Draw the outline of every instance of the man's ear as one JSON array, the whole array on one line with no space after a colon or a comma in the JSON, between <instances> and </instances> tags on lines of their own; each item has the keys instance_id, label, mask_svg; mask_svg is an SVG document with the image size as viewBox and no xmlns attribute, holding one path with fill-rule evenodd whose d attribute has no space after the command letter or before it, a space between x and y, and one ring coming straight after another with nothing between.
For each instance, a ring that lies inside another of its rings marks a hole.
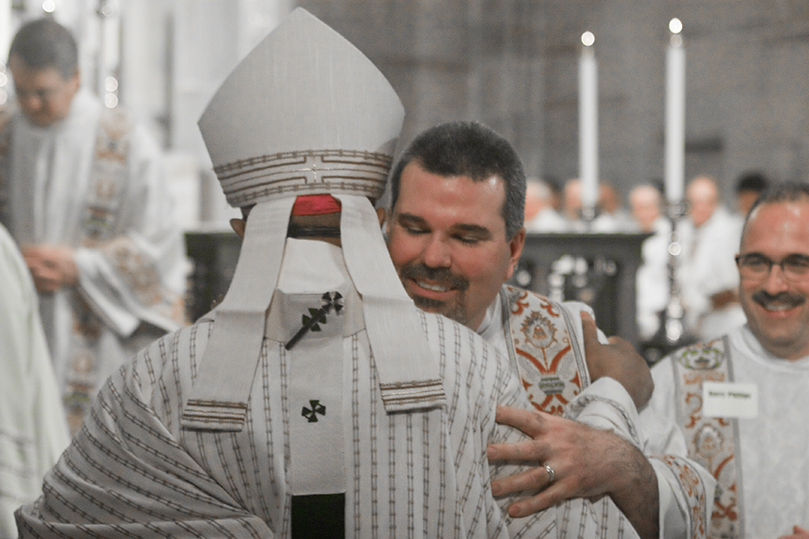
<instances>
[{"instance_id":1,"label":"man's ear","mask_svg":"<svg viewBox=\"0 0 809 539\"><path fill-rule=\"evenodd\" d=\"M387 219L387 213L385 208L384 207L380 207L376 209L377 216L379 221L380 228L382 228L384 225Z\"/></svg>"},{"instance_id":2,"label":"man's ear","mask_svg":"<svg viewBox=\"0 0 809 539\"><path fill-rule=\"evenodd\" d=\"M229 220L232 228L239 238L243 240L245 232L246 223L245 219L233 218Z\"/></svg>"},{"instance_id":3,"label":"man's ear","mask_svg":"<svg viewBox=\"0 0 809 539\"><path fill-rule=\"evenodd\" d=\"M509 249L510 253L506 279L512 278L511 277L523 250L526 232L525 227L522 227L509 242Z\"/></svg>"}]
</instances>

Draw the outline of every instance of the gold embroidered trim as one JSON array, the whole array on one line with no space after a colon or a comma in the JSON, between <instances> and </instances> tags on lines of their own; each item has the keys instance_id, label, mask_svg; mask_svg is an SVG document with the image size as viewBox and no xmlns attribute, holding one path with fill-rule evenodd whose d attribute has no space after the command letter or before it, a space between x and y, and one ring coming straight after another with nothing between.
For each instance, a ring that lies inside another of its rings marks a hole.
<instances>
[{"instance_id":1,"label":"gold embroidered trim","mask_svg":"<svg viewBox=\"0 0 809 539\"><path fill-rule=\"evenodd\" d=\"M560 305L544 297L529 291L507 286L509 297L509 322L511 335L507 335L513 348L521 382L528 393L530 402L538 410L555 415L562 415L567 404L587 386L589 378L581 351Z\"/></svg>"},{"instance_id":2,"label":"gold embroidered trim","mask_svg":"<svg viewBox=\"0 0 809 539\"><path fill-rule=\"evenodd\" d=\"M690 457L707 469L717 480L716 492L712 507L709 538L736 539L743 536L743 525L738 464L737 421L733 419L704 417L702 413L702 385L704 381L723 382L732 381L732 373L727 353L728 345L725 339L718 339L706 343L690 346L674 353L672 365L679 388L677 401L678 419L684 432Z\"/></svg>"}]
</instances>

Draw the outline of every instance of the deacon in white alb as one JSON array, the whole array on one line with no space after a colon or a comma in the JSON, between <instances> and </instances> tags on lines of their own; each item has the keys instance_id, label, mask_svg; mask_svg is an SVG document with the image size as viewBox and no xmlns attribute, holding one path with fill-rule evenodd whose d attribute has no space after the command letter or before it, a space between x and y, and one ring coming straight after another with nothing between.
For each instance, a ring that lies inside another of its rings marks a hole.
<instances>
[{"instance_id":1,"label":"deacon in white alb","mask_svg":"<svg viewBox=\"0 0 809 539\"><path fill-rule=\"evenodd\" d=\"M76 43L70 32L49 16L24 23L12 42L8 60L16 95L15 101L0 107L0 217L21 250L38 291L42 321L71 432L79 428L101 383L142 347L183 324L183 293L186 281L181 230L174 221L159 149L145 125L121 108L109 109L87 89L81 87Z\"/></svg>"},{"instance_id":2,"label":"deacon in white alb","mask_svg":"<svg viewBox=\"0 0 809 539\"><path fill-rule=\"evenodd\" d=\"M658 363L652 370L656 386L648 407L641 414L642 423L652 433L649 450L686 455L699 462L718 479L709 536L728 539L794 537L809 539L809 465L805 456L809 448L809 421L805 418L809 402L809 281L809 184L785 183L769 188L757 199L744 224L737 261L739 284L738 295L748 323L714 340L680 349ZM674 421L685 434L684 444L666 428Z\"/></svg>"}]
</instances>

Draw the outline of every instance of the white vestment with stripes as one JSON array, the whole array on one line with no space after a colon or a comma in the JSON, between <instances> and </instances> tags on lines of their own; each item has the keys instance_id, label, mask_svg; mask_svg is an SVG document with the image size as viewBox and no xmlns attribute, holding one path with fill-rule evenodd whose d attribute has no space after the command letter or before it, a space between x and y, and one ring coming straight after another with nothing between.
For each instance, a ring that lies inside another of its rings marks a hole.
<instances>
[{"instance_id":1,"label":"white vestment with stripes","mask_svg":"<svg viewBox=\"0 0 809 539\"><path fill-rule=\"evenodd\" d=\"M282 291L283 272L268 315L264 343L256 366L244 428L236 433L183 429L180 419L216 320L215 313L152 344L111 378L100 393L89 418L59 463L47 476L42 498L17 512L21 537L290 537L292 496L337 491L345 492L345 537L637 537L635 531L607 496L596 502L575 500L523 519L509 519L504 510L511 500L492 497L490 477L515 473L515 467L490 468L486 458L486 443L521 440L522 433L494 422L496 404L528 408L528 400L506 360L471 330L440 316L416 311L443 378L448 405L419 411L385 413L357 295L340 260L325 243L320 245L307 272L338 265L347 282L329 282L345 299L344 308L288 350L283 345L301 326L301 316L278 316L278 309L294 310L301 295ZM324 427L336 420L339 433L328 442L308 428ZM312 361L337 364L335 375L323 376ZM320 460L339 463L322 470Z\"/></svg>"}]
</instances>

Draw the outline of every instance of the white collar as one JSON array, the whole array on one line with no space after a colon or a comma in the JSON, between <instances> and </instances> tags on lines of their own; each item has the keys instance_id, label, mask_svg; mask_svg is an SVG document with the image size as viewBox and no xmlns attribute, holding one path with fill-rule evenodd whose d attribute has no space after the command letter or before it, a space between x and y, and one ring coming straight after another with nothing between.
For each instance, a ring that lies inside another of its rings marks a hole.
<instances>
[{"instance_id":1,"label":"white collar","mask_svg":"<svg viewBox=\"0 0 809 539\"><path fill-rule=\"evenodd\" d=\"M731 347L737 349L741 353L755 362L768 367L790 372L804 372L809 370L809 355L795 360L788 360L776 356L767 351L758 340L750 329L748 324L746 324L729 333L729 338Z\"/></svg>"},{"instance_id":2,"label":"white collar","mask_svg":"<svg viewBox=\"0 0 809 539\"><path fill-rule=\"evenodd\" d=\"M501 304L500 295L499 292L494 301L489 306L486 311L484 318L481 322L476 331L480 335L489 340L493 333L497 331L502 331L502 314L501 316L502 309Z\"/></svg>"},{"instance_id":3,"label":"white collar","mask_svg":"<svg viewBox=\"0 0 809 539\"><path fill-rule=\"evenodd\" d=\"M508 351L503 320L503 314L501 293L498 293L495 299L489 306L483 319L476 332L484 338L488 342L504 353Z\"/></svg>"}]
</instances>

